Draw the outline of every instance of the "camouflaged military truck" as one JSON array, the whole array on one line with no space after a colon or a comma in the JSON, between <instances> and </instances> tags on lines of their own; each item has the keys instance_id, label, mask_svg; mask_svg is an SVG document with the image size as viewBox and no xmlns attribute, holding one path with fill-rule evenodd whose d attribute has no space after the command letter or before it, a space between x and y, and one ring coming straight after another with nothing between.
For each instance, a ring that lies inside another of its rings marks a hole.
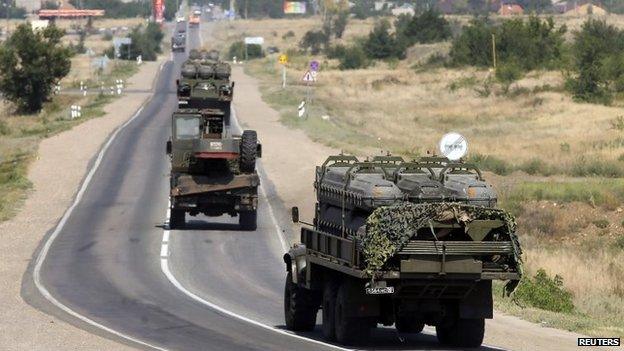
<instances>
[{"instance_id":1,"label":"camouflaged military truck","mask_svg":"<svg viewBox=\"0 0 624 351\"><path fill-rule=\"evenodd\" d=\"M506 280L508 293L512 292L521 277L520 247L516 236L514 219L507 212L496 208L497 196L491 185L485 181L479 169L471 164L451 161L443 157L426 157L407 163L401 157L384 156L361 162L354 156L330 156L315 172L316 211L313 223L303 223L300 242L284 255L287 273L284 298L286 328L297 331L305 331L314 329L318 309L322 309L322 333L325 338L344 344L352 344L365 339L371 330L379 324L396 327L399 333L419 333L427 325L435 326L438 339L441 343L459 347L476 347L482 344L484 333L484 320L493 316L492 280ZM298 208L292 208L293 222L299 222Z\"/></svg>"},{"instance_id":2,"label":"camouflaged military truck","mask_svg":"<svg viewBox=\"0 0 624 351\"><path fill-rule=\"evenodd\" d=\"M178 81L178 92L179 108L172 116L172 136L167 145L167 151L171 159L170 196L171 206L170 226L175 228L185 225L185 214L195 216L199 214L210 216L220 216L226 214L239 217L239 224L243 230L255 230L257 219L257 188L260 183L255 167L256 158L261 157L261 146L258 142L256 132L252 130L244 130L241 136L234 133L230 118L230 106L233 95L234 84L229 82L229 67L226 63L216 62L206 55L193 51L190 60L182 67L182 79Z\"/></svg>"}]
</instances>

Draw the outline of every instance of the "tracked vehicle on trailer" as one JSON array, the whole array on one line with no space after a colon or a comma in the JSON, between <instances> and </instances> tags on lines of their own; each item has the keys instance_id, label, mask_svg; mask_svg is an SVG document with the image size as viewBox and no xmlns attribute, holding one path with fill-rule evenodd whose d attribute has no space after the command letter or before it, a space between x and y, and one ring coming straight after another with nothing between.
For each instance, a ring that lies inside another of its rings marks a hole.
<instances>
[{"instance_id":1,"label":"tracked vehicle on trailer","mask_svg":"<svg viewBox=\"0 0 624 351\"><path fill-rule=\"evenodd\" d=\"M234 83L229 81L230 67L211 53L192 51L189 60L182 66L182 76L177 83L178 87L177 91L179 108L172 116L172 136L166 145L171 161L170 192L171 210L170 225L175 228L184 226L186 214L193 216L200 214L208 216L220 216L226 214L239 217L239 224L243 230L255 230L257 223L257 189L260 182L255 166L256 159L261 156L261 146L258 142L256 131L246 130L239 135L235 133L231 121L231 103L233 96Z\"/></svg>"},{"instance_id":2,"label":"tracked vehicle on trailer","mask_svg":"<svg viewBox=\"0 0 624 351\"><path fill-rule=\"evenodd\" d=\"M437 337L441 343L459 347L478 347L483 341L485 319L493 318L492 280L506 280L508 292L513 291L521 276L521 251L515 231L515 222L507 212L496 208L497 196L491 185L485 181L479 169L473 165L461 161L450 153L455 160L444 157L425 157L408 163L399 157L383 156L364 161L345 155L330 156L315 172L316 211L313 223L303 223L300 242L284 255L287 273L284 297L285 321L288 329L298 331L314 329L318 309L322 310L322 330L324 338L346 344L362 341L377 324L394 325L399 333L419 333L426 324L436 327ZM299 222L298 208L292 208L293 221Z\"/></svg>"}]
</instances>

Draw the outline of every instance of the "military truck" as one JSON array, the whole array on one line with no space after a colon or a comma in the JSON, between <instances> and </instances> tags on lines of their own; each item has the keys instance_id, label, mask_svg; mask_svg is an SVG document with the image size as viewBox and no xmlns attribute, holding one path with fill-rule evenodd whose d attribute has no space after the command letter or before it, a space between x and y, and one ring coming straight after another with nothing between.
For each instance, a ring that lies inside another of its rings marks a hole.
<instances>
[{"instance_id":1,"label":"military truck","mask_svg":"<svg viewBox=\"0 0 624 351\"><path fill-rule=\"evenodd\" d=\"M190 60L183 66L182 79L178 81L179 108L172 116L172 136L167 145L167 150L171 159L170 195L171 207L170 225L175 228L184 226L186 213L195 216L201 213L208 216L238 215L241 228L247 230L255 230L257 221L257 187L261 184L255 168L256 158L261 157L261 146L258 142L256 131L246 130L240 135L235 134L230 119L230 106L233 95L234 84L229 84L229 75L220 74L218 63L203 62L199 63ZM189 65L193 67L193 74L188 74Z\"/></svg>"},{"instance_id":2,"label":"military truck","mask_svg":"<svg viewBox=\"0 0 624 351\"><path fill-rule=\"evenodd\" d=\"M302 223L300 241L283 256L287 273L284 298L286 328L295 331L308 331L314 328L318 310L322 309L322 333L325 338L344 344L352 344L365 339L376 325L395 326L399 333L420 333L426 324L436 327L437 337L441 343L459 347L476 347L482 344L484 333L484 320L493 317L492 280L506 280L509 294L521 278L521 251L515 232L515 222L507 212L496 208L497 196L478 168L468 163L431 156L408 162L399 157L388 155L361 161L353 156L335 155L316 168L315 186L316 196L315 216L312 223L300 222L298 208L292 208L292 221Z\"/></svg>"},{"instance_id":3,"label":"military truck","mask_svg":"<svg viewBox=\"0 0 624 351\"><path fill-rule=\"evenodd\" d=\"M172 37L171 42L171 46L172 52L185 52L186 44L186 37L185 33L177 33Z\"/></svg>"}]
</instances>

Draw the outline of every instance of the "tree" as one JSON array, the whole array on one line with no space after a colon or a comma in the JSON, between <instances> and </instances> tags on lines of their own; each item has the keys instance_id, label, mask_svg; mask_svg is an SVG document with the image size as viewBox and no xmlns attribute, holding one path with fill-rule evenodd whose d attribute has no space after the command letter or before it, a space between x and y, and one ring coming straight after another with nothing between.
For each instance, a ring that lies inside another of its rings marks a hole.
<instances>
[{"instance_id":1,"label":"tree","mask_svg":"<svg viewBox=\"0 0 624 351\"><path fill-rule=\"evenodd\" d=\"M309 30L311 31L306 32L304 36L299 43L299 47L304 50L309 50L311 54L315 55L321 52L322 45L327 43L327 38L326 34L322 31L315 31Z\"/></svg>"},{"instance_id":2,"label":"tree","mask_svg":"<svg viewBox=\"0 0 624 351\"><path fill-rule=\"evenodd\" d=\"M401 16L396 22L397 33L406 41L406 45L412 45L415 43L429 43L443 41L451 37L451 32L450 25L446 19L437 11L433 9L430 9L412 17L408 15Z\"/></svg>"},{"instance_id":3,"label":"tree","mask_svg":"<svg viewBox=\"0 0 624 351\"><path fill-rule=\"evenodd\" d=\"M121 59L134 60L137 56L141 55L142 59L148 61L156 60L158 54L162 52L161 47L161 43L164 35L159 25L151 21L144 30L142 24L134 28L128 36L133 42L129 45L122 45L120 48Z\"/></svg>"},{"instance_id":4,"label":"tree","mask_svg":"<svg viewBox=\"0 0 624 351\"><path fill-rule=\"evenodd\" d=\"M574 58L574 76L569 79L567 83L568 87L577 99L588 101L607 102L611 99L612 89L616 91L620 87L624 72L624 62L622 57L624 53L624 33L615 27L601 20L589 19L583 25L580 31L575 33L572 51ZM613 81L617 84L612 86Z\"/></svg>"},{"instance_id":5,"label":"tree","mask_svg":"<svg viewBox=\"0 0 624 351\"><path fill-rule=\"evenodd\" d=\"M404 58L406 47L401 45L394 34L390 32L390 23L385 19L378 22L370 33L367 39L364 43L364 50L370 58L378 59L399 58L399 59Z\"/></svg>"},{"instance_id":6,"label":"tree","mask_svg":"<svg viewBox=\"0 0 624 351\"><path fill-rule=\"evenodd\" d=\"M70 50L61 44L61 38L65 35L63 31L52 25L42 30L34 31L30 25L26 23L19 25L13 33L0 48L0 90L6 99L15 103L20 110L27 112L39 111L42 107L43 102L49 98L54 84L69 73L71 64L70 59Z\"/></svg>"},{"instance_id":7,"label":"tree","mask_svg":"<svg viewBox=\"0 0 624 351\"><path fill-rule=\"evenodd\" d=\"M363 49L359 45L355 45L351 47L344 51L343 55L339 59L339 69L344 70L364 68L369 65L369 61Z\"/></svg>"},{"instance_id":8,"label":"tree","mask_svg":"<svg viewBox=\"0 0 624 351\"><path fill-rule=\"evenodd\" d=\"M334 21L333 31L336 38L340 39L342 37L347 25L349 13L344 11L339 13L337 17Z\"/></svg>"}]
</instances>

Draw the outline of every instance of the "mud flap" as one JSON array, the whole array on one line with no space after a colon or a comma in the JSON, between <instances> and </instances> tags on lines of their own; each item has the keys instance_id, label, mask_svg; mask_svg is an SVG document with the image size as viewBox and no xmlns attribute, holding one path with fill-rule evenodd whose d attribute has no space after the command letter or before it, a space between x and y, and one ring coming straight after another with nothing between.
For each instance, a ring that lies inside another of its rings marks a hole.
<instances>
[{"instance_id":1,"label":"mud flap","mask_svg":"<svg viewBox=\"0 0 624 351\"><path fill-rule=\"evenodd\" d=\"M475 286L474 289L470 291L466 297L459 302L459 317L463 319L471 319L484 318L489 319L493 318L492 282L489 280L479 281Z\"/></svg>"}]
</instances>

